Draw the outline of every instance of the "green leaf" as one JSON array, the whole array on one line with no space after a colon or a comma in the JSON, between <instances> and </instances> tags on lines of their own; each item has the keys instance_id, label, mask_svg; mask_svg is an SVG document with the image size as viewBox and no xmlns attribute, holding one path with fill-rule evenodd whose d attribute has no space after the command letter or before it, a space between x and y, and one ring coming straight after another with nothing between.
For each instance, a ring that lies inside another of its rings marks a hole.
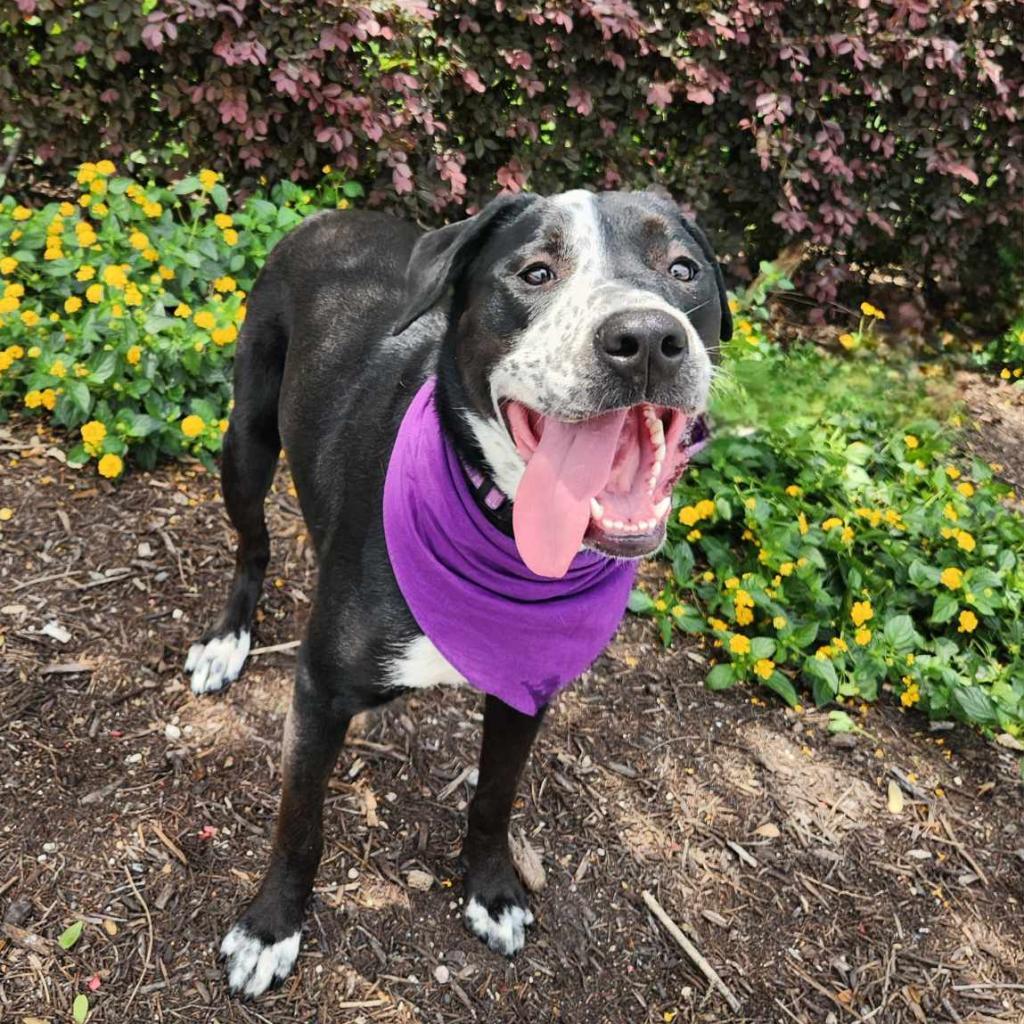
<instances>
[{"instance_id":1,"label":"green leaf","mask_svg":"<svg viewBox=\"0 0 1024 1024\"><path fill-rule=\"evenodd\" d=\"M941 624L951 620L958 608L958 598L952 593L943 592L936 597L930 619L930 623Z\"/></svg>"},{"instance_id":2,"label":"green leaf","mask_svg":"<svg viewBox=\"0 0 1024 1024\"><path fill-rule=\"evenodd\" d=\"M778 694L790 707L794 707L800 703L798 694L793 685L785 676L778 672L774 672L768 679L763 681L763 685Z\"/></svg>"},{"instance_id":3,"label":"green leaf","mask_svg":"<svg viewBox=\"0 0 1024 1024\"><path fill-rule=\"evenodd\" d=\"M220 212L225 212L227 208L229 200L227 191L223 185L218 183L211 191L211 197L214 203Z\"/></svg>"},{"instance_id":4,"label":"green leaf","mask_svg":"<svg viewBox=\"0 0 1024 1024\"><path fill-rule=\"evenodd\" d=\"M364 190L362 186L359 182L351 181L346 181L342 186L342 191L345 196L350 199L359 198L364 195Z\"/></svg>"},{"instance_id":5,"label":"green leaf","mask_svg":"<svg viewBox=\"0 0 1024 1024\"><path fill-rule=\"evenodd\" d=\"M846 712L840 711L830 711L829 716L828 731L831 733L845 733L857 731L858 727L851 717Z\"/></svg>"},{"instance_id":6,"label":"green leaf","mask_svg":"<svg viewBox=\"0 0 1024 1024\"><path fill-rule=\"evenodd\" d=\"M706 678L705 684L708 689L715 691L727 689L736 684L736 676L732 665L723 663L713 667Z\"/></svg>"},{"instance_id":7,"label":"green leaf","mask_svg":"<svg viewBox=\"0 0 1024 1024\"><path fill-rule=\"evenodd\" d=\"M638 614L651 614L654 610L654 602L647 594L642 591L637 589L633 589L630 594L627 604L629 611Z\"/></svg>"},{"instance_id":8,"label":"green leaf","mask_svg":"<svg viewBox=\"0 0 1024 1024\"><path fill-rule=\"evenodd\" d=\"M909 567L909 577L911 582L916 586L920 588L929 588L938 585L940 577L940 571L936 568L927 565L923 562L919 560L914 560Z\"/></svg>"},{"instance_id":9,"label":"green leaf","mask_svg":"<svg viewBox=\"0 0 1024 1024\"><path fill-rule=\"evenodd\" d=\"M719 518L726 522L732 520L732 509L730 504L725 498L719 497L714 501Z\"/></svg>"},{"instance_id":10,"label":"green leaf","mask_svg":"<svg viewBox=\"0 0 1024 1024\"><path fill-rule=\"evenodd\" d=\"M89 1014L89 1002L86 994L78 994L73 1001L72 1012L74 1021L78 1024L85 1024Z\"/></svg>"},{"instance_id":11,"label":"green leaf","mask_svg":"<svg viewBox=\"0 0 1024 1024\"><path fill-rule=\"evenodd\" d=\"M994 704L986 693L978 687L958 685L952 688L952 701L961 711L968 721L984 725L994 725L998 723L998 718Z\"/></svg>"},{"instance_id":12,"label":"green leaf","mask_svg":"<svg viewBox=\"0 0 1024 1024\"><path fill-rule=\"evenodd\" d=\"M139 438L146 437L153 433L162 429L164 425L161 421L143 413L135 413L129 426L127 431L128 437Z\"/></svg>"},{"instance_id":13,"label":"green leaf","mask_svg":"<svg viewBox=\"0 0 1024 1024\"><path fill-rule=\"evenodd\" d=\"M83 932L84 926L84 922L80 920L75 922L63 931L57 939L57 943L63 950L71 950L79 940Z\"/></svg>"},{"instance_id":14,"label":"green leaf","mask_svg":"<svg viewBox=\"0 0 1024 1024\"><path fill-rule=\"evenodd\" d=\"M90 455L85 449L83 444L77 444L67 453L67 464L73 468L78 468L86 464L90 460Z\"/></svg>"},{"instance_id":15,"label":"green leaf","mask_svg":"<svg viewBox=\"0 0 1024 1024\"><path fill-rule=\"evenodd\" d=\"M91 407L91 397L87 384L81 380L66 380L63 385L65 394L71 403L83 416L87 416Z\"/></svg>"},{"instance_id":16,"label":"green leaf","mask_svg":"<svg viewBox=\"0 0 1024 1024\"><path fill-rule=\"evenodd\" d=\"M838 693L839 683L835 667L831 660L824 659L813 655L805 658L803 665L803 673L812 680L820 679L829 685L833 694Z\"/></svg>"},{"instance_id":17,"label":"green leaf","mask_svg":"<svg viewBox=\"0 0 1024 1024\"><path fill-rule=\"evenodd\" d=\"M886 640L900 652L914 645L920 638L914 628L913 621L909 615L895 615L888 618L885 624L884 633Z\"/></svg>"},{"instance_id":18,"label":"green leaf","mask_svg":"<svg viewBox=\"0 0 1024 1024\"><path fill-rule=\"evenodd\" d=\"M812 693L815 704L819 708L824 706L833 701L836 695L836 689L826 680L820 677L816 677L812 679Z\"/></svg>"},{"instance_id":19,"label":"green leaf","mask_svg":"<svg viewBox=\"0 0 1024 1024\"><path fill-rule=\"evenodd\" d=\"M685 585L689 583L692 577L695 560L691 546L685 541L680 541L675 548L672 561L674 576L679 583Z\"/></svg>"},{"instance_id":20,"label":"green leaf","mask_svg":"<svg viewBox=\"0 0 1024 1024\"><path fill-rule=\"evenodd\" d=\"M200 189L200 183L197 177L193 176L188 176L174 185L172 190L175 195L182 196L191 194Z\"/></svg>"},{"instance_id":21,"label":"green leaf","mask_svg":"<svg viewBox=\"0 0 1024 1024\"><path fill-rule=\"evenodd\" d=\"M771 658L776 649L776 643L773 639L766 637L755 637L751 643L751 655L752 659L757 660Z\"/></svg>"},{"instance_id":22,"label":"green leaf","mask_svg":"<svg viewBox=\"0 0 1024 1024\"><path fill-rule=\"evenodd\" d=\"M664 616L660 622L660 633L663 645L667 648L671 646L672 638L672 619L668 616Z\"/></svg>"},{"instance_id":23,"label":"green leaf","mask_svg":"<svg viewBox=\"0 0 1024 1024\"><path fill-rule=\"evenodd\" d=\"M806 647L814 641L818 635L819 627L817 623L812 621L794 628L787 639L791 643L796 647L801 649Z\"/></svg>"}]
</instances>

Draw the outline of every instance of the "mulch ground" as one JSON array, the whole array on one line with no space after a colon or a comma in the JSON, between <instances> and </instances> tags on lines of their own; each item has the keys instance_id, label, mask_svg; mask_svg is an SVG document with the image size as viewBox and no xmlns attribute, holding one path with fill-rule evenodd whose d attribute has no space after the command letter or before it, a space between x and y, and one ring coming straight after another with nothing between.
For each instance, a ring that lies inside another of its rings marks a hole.
<instances>
[{"instance_id":1,"label":"mulch ground","mask_svg":"<svg viewBox=\"0 0 1024 1024\"><path fill-rule=\"evenodd\" d=\"M228 999L215 960L216 944L255 889L267 852L279 785L277 759L293 664L292 650L258 654L228 694L197 699L180 671L185 653L223 598L231 566L231 540L213 476L188 465L134 474L117 486L67 469L48 439L18 424L0 429L0 504L15 510L0 532L0 1021L70 1021L75 994L87 993L94 1022L573 1022L623 1024L646 1022L1006 1022L1024 1021L1024 821L1017 755L958 727L929 728L923 717L883 704L859 718L867 735L829 736L825 715L702 688L704 660L699 648L660 650L645 623L630 620L586 681L559 699L538 742L513 827L542 859L547 884L532 897L537 922L524 953L510 963L490 953L462 928L456 860L479 738L480 699L470 691L436 690L405 698L356 728L331 783L326 850L296 975L253 1005ZM300 637L314 587L312 558L296 503L282 477L270 502L275 549L255 641L266 648ZM742 1009L734 1013L647 907L647 891L722 978ZM54 941L75 920L85 931L69 952Z\"/></svg>"}]
</instances>

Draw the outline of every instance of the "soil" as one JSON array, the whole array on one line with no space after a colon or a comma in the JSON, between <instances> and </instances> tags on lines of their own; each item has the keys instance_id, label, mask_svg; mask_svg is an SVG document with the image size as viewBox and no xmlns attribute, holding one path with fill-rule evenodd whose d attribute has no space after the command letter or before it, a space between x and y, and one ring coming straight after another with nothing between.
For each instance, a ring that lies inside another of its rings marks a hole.
<instances>
[{"instance_id":1,"label":"soil","mask_svg":"<svg viewBox=\"0 0 1024 1024\"><path fill-rule=\"evenodd\" d=\"M227 997L216 961L216 945L255 888L267 854L279 784L277 758L295 651L256 652L243 678L223 696L194 697L180 669L187 648L217 610L232 566L231 539L213 475L187 464L131 475L117 486L67 469L51 439L18 423L0 430L0 505L14 510L0 532L0 1021L70 1022L75 995L87 994L93 1022L609 1022L799 1022L803 1024L1024 1021L1024 831L1019 755L960 727L931 728L922 716L886 704L854 712L865 732L830 737L824 712L789 710L741 691L708 692L699 648L661 649L647 624L631 618L585 681L557 700L528 770L513 828L542 858L547 884L532 897L537 920L525 951L511 962L490 953L461 926L457 858L478 742L481 700L473 691L433 690L398 701L356 728L331 783L326 850L296 972L281 988L250 1005ZM282 476L269 503L275 547L255 642L266 649L299 638L314 588L313 560L295 500ZM741 1009L734 1012L644 903L647 891L719 975ZM77 920L85 931L66 952L54 940Z\"/></svg>"}]
</instances>

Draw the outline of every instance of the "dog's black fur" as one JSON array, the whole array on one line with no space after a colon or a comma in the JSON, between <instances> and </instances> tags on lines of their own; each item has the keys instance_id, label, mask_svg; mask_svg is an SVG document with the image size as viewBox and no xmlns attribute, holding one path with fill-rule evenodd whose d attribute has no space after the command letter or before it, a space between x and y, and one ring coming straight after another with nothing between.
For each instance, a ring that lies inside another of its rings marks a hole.
<instances>
[{"instance_id":1,"label":"dog's black fur","mask_svg":"<svg viewBox=\"0 0 1024 1024\"><path fill-rule=\"evenodd\" d=\"M517 344L536 317L536 293L521 285L522 262L544 251L566 279L572 275L572 221L554 201L523 196L495 201L470 220L428 234L384 214L330 211L311 218L277 245L252 291L235 363L235 403L224 442L222 475L225 506L238 535L236 570L225 609L189 658L202 666L199 690L217 690L237 674L240 661L228 672L230 645L249 631L270 553L263 504L283 445L319 562L319 585L299 657L283 757L283 791L269 867L261 888L223 945L232 989L255 996L292 969L304 912L322 850L321 818L325 788L352 716L403 693L387 673L402 646L420 634L391 572L382 523L382 488L392 444L407 405L428 374L437 373L441 421L465 462L493 476L475 424L498 417L489 385L496 366ZM705 348L713 354L731 329L720 268L705 237L662 198L609 194L591 201L605 251L606 277L688 315ZM489 915L476 931L505 953L517 949L530 916L508 852L507 829L515 789L543 714L530 718L487 696L479 780L464 848L466 903L474 901ZM692 410L704 402L693 353L657 370L654 360L625 365L582 345L584 367L569 400L546 393L545 368L530 366L530 393L549 406L542 411L570 420L643 401ZM686 259L701 271L693 282L682 283L664 272L668 258ZM498 528L509 529L508 511L497 515Z\"/></svg>"}]
</instances>

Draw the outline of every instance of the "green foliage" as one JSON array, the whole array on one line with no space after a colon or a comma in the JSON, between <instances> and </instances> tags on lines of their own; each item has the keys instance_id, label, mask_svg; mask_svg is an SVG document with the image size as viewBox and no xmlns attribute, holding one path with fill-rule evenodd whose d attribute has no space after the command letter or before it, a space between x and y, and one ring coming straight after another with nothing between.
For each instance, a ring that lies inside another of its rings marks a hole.
<instances>
[{"instance_id":1,"label":"green foliage","mask_svg":"<svg viewBox=\"0 0 1024 1024\"><path fill-rule=\"evenodd\" d=\"M883 365L862 350L837 360L808 345L785 351L768 341L763 310L737 305L739 330L727 371L734 385L721 390L715 404L716 435L677 485L665 556L672 567L659 593L634 599L632 607L655 618L666 642L677 632L698 634L720 659L706 680L713 690L755 681L796 703L795 682L803 682L819 706L850 696L873 701L888 686L906 707L918 705L934 718L959 718L987 729L1019 735L1024 729L1024 519L1011 506L1010 488L996 479L991 466L954 454L955 428L936 421L924 391L909 369ZM857 339L871 333L864 323Z\"/></svg>"},{"instance_id":2,"label":"green foliage","mask_svg":"<svg viewBox=\"0 0 1024 1024\"><path fill-rule=\"evenodd\" d=\"M1008 330L1002 335L986 345L974 343L974 362L979 367L998 371L1001 379L1014 382L1017 387L1024 387L1024 310L1021 310Z\"/></svg>"},{"instance_id":3,"label":"green foliage","mask_svg":"<svg viewBox=\"0 0 1024 1024\"><path fill-rule=\"evenodd\" d=\"M158 457L190 453L206 461L219 449L230 401L230 364L247 294L269 250L283 234L316 209L311 192L282 181L267 195L256 193L235 210L215 172L206 170L162 188L116 175L113 163L83 164L76 177L81 193L76 202L51 203L35 212L7 197L0 201L0 408L23 407L30 416L50 414L55 425L80 432L81 442L68 453L72 465L95 459L103 476L119 477L127 454L143 466L152 466ZM335 175L326 178L317 200L343 206L360 187Z\"/></svg>"}]
</instances>

